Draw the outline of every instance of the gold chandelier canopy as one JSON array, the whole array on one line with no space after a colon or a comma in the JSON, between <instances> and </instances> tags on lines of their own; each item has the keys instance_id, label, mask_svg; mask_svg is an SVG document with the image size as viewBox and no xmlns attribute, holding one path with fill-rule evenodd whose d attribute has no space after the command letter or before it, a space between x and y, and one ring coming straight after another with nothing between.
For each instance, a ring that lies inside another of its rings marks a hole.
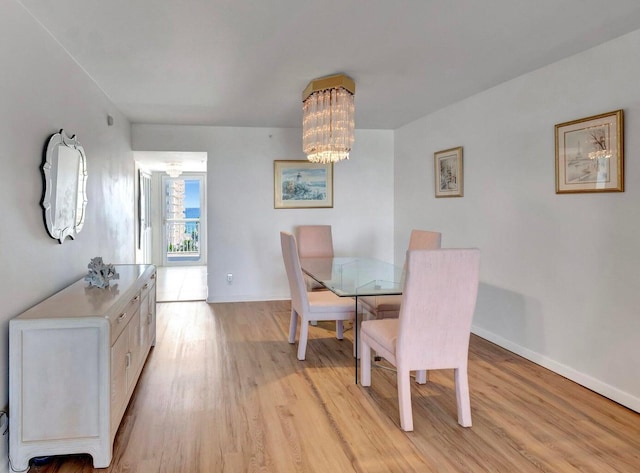
<instances>
[{"instance_id":1,"label":"gold chandelier canopy","mask_svg":"<svg viewBox=\"0 0 640 473\"><path fill-rule=\"evenodd\" d=\"M340 74L312 80L303 92L303 149L309 161L321 163L332 163L349 158L349 154L354 141L354 105L355 83L351 78L343 74Z\"/></svg>"}]
</instances>

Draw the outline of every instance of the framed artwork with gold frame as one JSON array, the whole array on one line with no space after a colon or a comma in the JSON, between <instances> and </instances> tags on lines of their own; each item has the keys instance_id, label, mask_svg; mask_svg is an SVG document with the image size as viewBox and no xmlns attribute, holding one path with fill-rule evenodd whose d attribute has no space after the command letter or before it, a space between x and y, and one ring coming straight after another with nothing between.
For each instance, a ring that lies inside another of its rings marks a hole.
<instances>
[{"instance_id":1,"label":"framed artwork with gold frame","mask_svg":"<svg viewBox=\"0 0 640 473\"><path fill-rule=\"evenodd\" d=\"M440 151L434 153L435 181L435 197L463 197L463 147L457 147Z\"/></svg>"},{"instance_id":2,"label":"framed artwork with gold frame","mask_svg":"<svg viewBox=\"0 0 640 473\"><path fill-rule=\"evenodd\" d=\"M624 147L623 124L623 109L562 123L555 125L555 154L556 176L556 193L619 192L624 192Z\"/></svg>"},{"instance_id":3,"label":"framed artwork with gold frame","mask_svg":"<svg viewBox=\"0 0 640 473\"><path fill-rule=\"evenodd\" d=\"M274 165L274 208L278 209L293 208L333 208L333 164L314 163L302 160L275 160Z\"/></svg>"}]
</instances>

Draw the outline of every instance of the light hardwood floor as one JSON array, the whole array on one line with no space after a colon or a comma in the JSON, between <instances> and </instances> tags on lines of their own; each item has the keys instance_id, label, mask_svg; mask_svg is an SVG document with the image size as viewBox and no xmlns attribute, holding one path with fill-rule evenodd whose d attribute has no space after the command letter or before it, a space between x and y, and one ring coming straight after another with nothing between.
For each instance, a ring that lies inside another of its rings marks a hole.
<instances>
[{"instance_id":1,"label":"light hardwood floor","mask_svg":"<svg viewBox=\"0 0 640 473\"><path fill-rule=\"evenodd\" d=\"M415 432L405 434L399 427L395 373L375 368L370 389L355 384L351 340L336 341L330 322L311 327L306 362L296 360L296 347L286 343L290 305L287 301L217 304L198 302L158 304L158 343L152 351L117 436L111 468L93 471L89 456L57 457L44 466L33 467L31 472L134 472L138 473L281 472L588 472L640 472L640 415L473 335L469 367L473 428L465 429L457 424L452 371L432 372L426 386L412 385Z\"/></svg>"},{"instance_id":2,"label":"light hardwood floor","mask_svg":"<svg viewBox=\"0 0 640 473\"><path fill-rule=\"evenodd\" d=\"M207 267L202 265L196 266L161 266L157 267L157 302L169 302L206 300L207 296Z\"/></svg>"}]
</instances>

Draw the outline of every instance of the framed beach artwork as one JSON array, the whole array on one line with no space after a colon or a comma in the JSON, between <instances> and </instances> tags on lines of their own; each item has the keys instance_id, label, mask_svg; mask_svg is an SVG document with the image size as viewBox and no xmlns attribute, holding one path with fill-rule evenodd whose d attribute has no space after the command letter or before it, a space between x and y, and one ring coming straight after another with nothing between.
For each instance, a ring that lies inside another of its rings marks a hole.
<instances>
[{"instance_id":1,"label":"framed beach artwork","mask_svg":"<svg viewBox=\"0 0 640 473\"><path fill-rule=\"evenodd\" d=\"M623 109L611 112L571 121L555 125L555 135L556 193L617 192L624 192L624 164Z\"/></svg>"},{"instance_id":2,"label":"framed beach artwork","mask_svg":"<svg viewBox=\"0 0 640 473\"><path fill-rule=\"evenodd\" d=\"M463 197L463 147L456 147L434 153L435 179L435 197Z\"/></svg>"},{"instance_id":3,"label":"framed beach artwork","mask_svg":"<svg viewBox=\"0 0 640 473\"><path fill-rule=\"evenodd\" d=\"M275 160L274 165L274 208L278 209L291 208L333 208L333 163L323 164L300 160Z\"/></svg>"}]
</instances>

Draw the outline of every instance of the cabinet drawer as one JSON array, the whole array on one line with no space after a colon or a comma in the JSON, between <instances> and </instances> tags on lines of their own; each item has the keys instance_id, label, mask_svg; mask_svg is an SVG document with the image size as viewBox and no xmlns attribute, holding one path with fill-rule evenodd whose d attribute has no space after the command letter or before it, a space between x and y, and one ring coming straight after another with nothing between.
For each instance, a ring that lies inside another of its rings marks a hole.
<instances>
[{"instance_id":1,"label":"cabinet drawer","mask_svg":"<svg viewBox=\"0 0 640 473\"><path fill-rule=\"evenodd\" d=\"M138 291L121 310L116 313L110 321L111 327L111 344L113 344L117 339L139 308L141 297L141 291Z\"/></svg>"}]
</instances>

